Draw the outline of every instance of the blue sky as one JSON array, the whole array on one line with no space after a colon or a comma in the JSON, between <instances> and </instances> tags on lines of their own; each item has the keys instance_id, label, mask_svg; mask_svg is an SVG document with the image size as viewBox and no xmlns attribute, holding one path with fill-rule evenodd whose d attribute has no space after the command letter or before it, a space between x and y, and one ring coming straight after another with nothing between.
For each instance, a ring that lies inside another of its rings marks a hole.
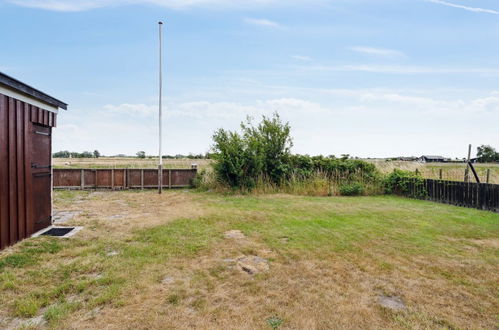
<instances>
[{"instance_id":1,"label":"blue sky","mask_svg":"<svg viewBox=\"0 0 499 330\"><path fill-rule=\"evenodd\" d=\"M208 152L213 131L220 127L234 129L248 115L258 118L276 111L291 124L294 141L294 152L305 154L348 154L364 157L433 154L456 157L465 157L468 143L499 145L499 2L490 0L307 0L124 0L0 0L0 70L69 103L69 111L60 113L59 125L54 134L54 150L98 150L108 155L121 153L134 154L141 149L152 155L157 151L157 20L165 20L165 154Z\"/></svg>"}]
</instances>

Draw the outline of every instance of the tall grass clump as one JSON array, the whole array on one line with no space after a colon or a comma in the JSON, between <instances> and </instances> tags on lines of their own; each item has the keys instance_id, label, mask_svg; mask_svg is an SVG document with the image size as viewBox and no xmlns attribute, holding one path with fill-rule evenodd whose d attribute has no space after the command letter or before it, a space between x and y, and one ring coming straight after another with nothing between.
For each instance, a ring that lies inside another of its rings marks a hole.
<instances>
[{"instance_id":1,"label":"tall grass clump","mask_svg":"<svg viewBox=\"0 0 499 330\"><path fill-rule=\"evenodd\" d=\"M240 132L221 129L217 130L213 136L212 156L215 160L212 170L203 171L194 182L197 187L219 191L231 191L265 193L279 192L308 195L357 195L382 193L383 189L382 180L374 164L359 160L343 158L291 154L292 140L290 133L291 129L289 123L281 121L280 116L276 113L269 117L263 116L262 121L255 126L250 119L242 123Z\"/></svg>"}]
</instances>

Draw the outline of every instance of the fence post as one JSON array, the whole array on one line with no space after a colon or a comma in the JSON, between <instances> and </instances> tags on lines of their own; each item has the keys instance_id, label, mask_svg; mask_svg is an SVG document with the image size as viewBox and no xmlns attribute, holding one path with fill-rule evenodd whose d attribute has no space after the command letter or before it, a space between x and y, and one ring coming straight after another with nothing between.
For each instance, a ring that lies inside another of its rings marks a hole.
<instances>
[{"instance_id":1,"label":"fence post","mask_svg":"<svg viewBox=\"0 0 499 330\"><path fill-rule=\"evenodd\" d=\"M81 178L80 182L81 190L84 190L84 169L81 169L81 174L80 172Z\"/></svg>"},{"instance_id":2,"label":"fence post","mask_svg":"<svg viewBox=\"0 0 499 330\"><path fill-rule=\"evenodd\" d=\"M469 144L468 155L466 165L466 167L464 179L465 182L469 182L469 165L471 154L471 144Z\"/></svg>"},{"instance_id":3,"label":"fence post","mask_svg":"<svg viewBox=\"0 0 499 330\"><path fill-rule=\"evenodd\" d=\"M141 190L145 189L144 188L144 169L141 169Z\"/></svg>"},{"instance_id":4,"label":"fence post","mask_svg":"<svg viewBox=\"0 0 499 330\"><path fill-rule=\"evenodd\" d=\"M114 169L112 169L111 172L111 187L113 191L114 189Z\"/></svg>"},{"instance_id":5,"label":"fence post","mask_svg":"<svg viewBox=\"0 0 499 330\"><path fill-rule=\"evenodd\" d=\"M443 170L441 169L439 169L439 179L442 180L443 176L443 172L442 174Z\"/></svg>"},{"instance_id":6,"label":"fence post","mask_svg":"<svg viewBox=\"0 0 499 330\"><path fill-rule=\"evenodd\" d=\"M489 184L490 182L490 169L487 169L486 179L486 183Z\"/></svg>"},{"instance_id":7,"label":"fence post","mask_svg":"<svg viewBox=\"0 0 499 330\"><path fill-rule=\"evenodd\" d=\"M168 173L169 179L168 177L169 185L169 189L170 189L172 188L171 179L172 170L170 168Z\"/></svg>"}]
</instances>

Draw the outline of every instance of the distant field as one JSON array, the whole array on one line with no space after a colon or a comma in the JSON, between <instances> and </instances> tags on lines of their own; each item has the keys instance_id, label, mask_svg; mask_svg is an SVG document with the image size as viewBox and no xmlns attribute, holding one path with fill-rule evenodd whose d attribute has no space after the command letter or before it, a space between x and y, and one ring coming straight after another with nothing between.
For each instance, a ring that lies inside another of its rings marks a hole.
<instances>
[{"instance_id":1,"label":"distant field","mask_svg":"<svg viewBox=\"0 0 499 330\"><path fill-rule=\"evenodd\" d=\"M101 157L99 158L54 158L53 163L55 168L92 168L96 169L103 168L157 168L158 164L158 159L156 158L149 159L149 158L142 159L131 157ZM199 169L206 167L209 164L210 160L202 159L189 159L164 159L163 162L164 168L173 168L177 169L190 168L192 164L197 164Z\"/></svg>"},{"instance_id":2,"label":"distant field","mask_svg":"<svg viewBox=\"0 0 499 330\"><path fill-rule=\"evenodd\" d=\"M425 163L404 161L367 160L374 163L382 173L388 173L392 171L396 168L404 170L413 171L418 170L425 178L438 179L440 169L442 169L442 180L463 181L464 177L464 171L467 166L463 163ZM55 168L93 168L97 169L102 168L157 168L158 159L140 159L132 157L102 157L98 158L53 158ZM178 169L187 168L191 168L191 164L197 164L199 170L208 167L212 160L202 159L189 159L164 159L164 168L174 168ZM481 182L485 182L487 169L490 169L490 183L499 184L499 164L474 164L480 178ZM470 173L472 182L474 182L471 172Z\"/></svg>"},{"instance_id":3,"label":"distant field","mask_svg":"<svg viewBox=\"0 0 499 330\"><path fill-rule=\"evenodd\" d=\"M426 163L406 161L396 161L374 160L369 161L373 162L381 172L386 173L392 172L395 168L404 170L413 171L418 170L425 178L438 179L440 169L442 169L442 180L463 181L466 164L464 163ZM487 169L490 169L490 183L499 184L499 164L473 164L482 183L485 182L486 178ZM475 182L472 174L470 171L470 175L472 182Z\"/></svg>"}]
</instances>

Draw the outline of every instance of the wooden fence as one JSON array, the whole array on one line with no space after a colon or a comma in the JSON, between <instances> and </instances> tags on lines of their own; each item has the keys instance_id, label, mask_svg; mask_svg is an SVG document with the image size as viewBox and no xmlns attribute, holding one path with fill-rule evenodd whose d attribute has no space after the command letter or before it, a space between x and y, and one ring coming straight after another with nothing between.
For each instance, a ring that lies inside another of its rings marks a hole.
<instances>
[{"instance_id":1,"label":"wooden fence","mask_svg":"<svg viewBox=\"0 0 499 330\"><path fill-rule=\"evenodd\" d=\"M471 183L451 181L424 179L422 183L416 180L408 184L407 190L404 195L428 200L432 201L460 206L492 211L499 212L499 185L495 184Z\"/></svg>"},{"instance_id":2,"label":"wooden fence","mask_svg":"<svg viewBox=\"0 0 499 330\"><path fill-rule=\"evenodd\" d=\"M124 189L135 189L158 188L158 169L53 169L53 185L54 189L111 189L115 190ZM191 186L192 180L196 175L197 169L163 169L163 188L174 188L187 187Z\"/></svg>"}]
</instances>

